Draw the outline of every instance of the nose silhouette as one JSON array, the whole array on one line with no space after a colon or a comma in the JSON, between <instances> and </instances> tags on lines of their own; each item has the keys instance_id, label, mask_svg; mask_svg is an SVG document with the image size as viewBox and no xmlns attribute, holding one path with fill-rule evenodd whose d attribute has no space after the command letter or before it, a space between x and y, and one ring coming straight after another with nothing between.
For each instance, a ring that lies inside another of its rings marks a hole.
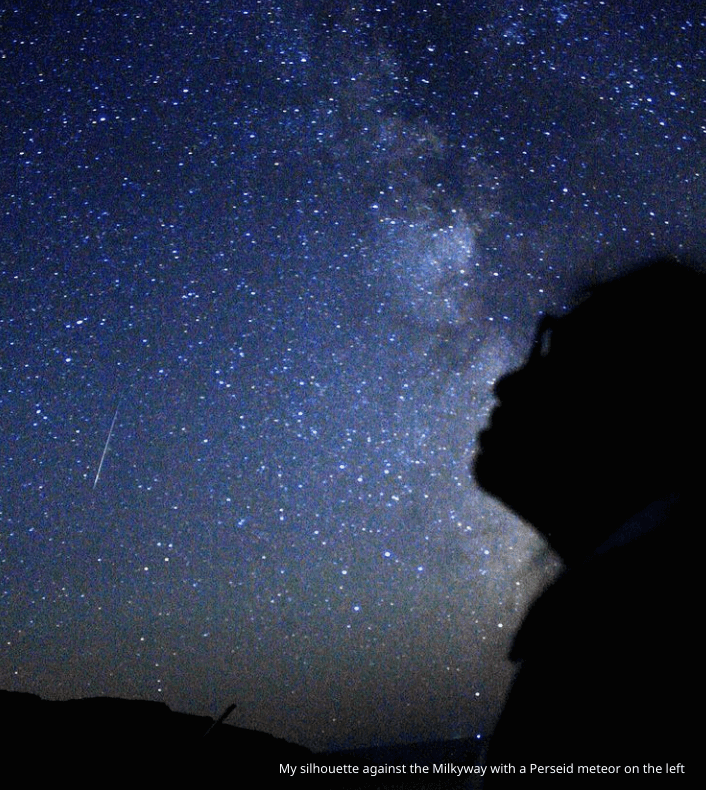
<instances>
[{"instance_id":1,"label":"nose silhouette","mask_svg":"<svg viewBox=\"0 0 706 790\"><path fill-rule=\"evenodd\" d=\"M493 389L496 398L501 402L509 397L517 388L530 386L532 381L537 379L540 369L545 371L546 365L541 364L547 357L550 351L552 335L557 324L558 319L550 315L546 315L540 321L528 358L522 366L515 369L499 379Z\"/></svg>"},{"instance_id":2,"label":"nose silhouette","mask_svg":"<svg viewBox=\"0 0 706 790\"><path fill-rule=\"evenodd\" d=\"M501 402L506 398L513 388L513 382L521 371L521 367L502 376L496 383L493 389L493 393L498 401Z\"/></svg>"},{"instance_id":3,"label":"nose silhouette","mask_svg":"<svg viewBox=\"0 0 706 790\"><path fill-rule=\"evenodd\" d=\"M494 394L499 403L506 401L517 394L519 391L523 390L525 395L529 395L530 391L528 387L536 377L535 373L529 361L523 366L515 369L506 374L498 380L493 389Z\"/></svg>"}]
</instances>

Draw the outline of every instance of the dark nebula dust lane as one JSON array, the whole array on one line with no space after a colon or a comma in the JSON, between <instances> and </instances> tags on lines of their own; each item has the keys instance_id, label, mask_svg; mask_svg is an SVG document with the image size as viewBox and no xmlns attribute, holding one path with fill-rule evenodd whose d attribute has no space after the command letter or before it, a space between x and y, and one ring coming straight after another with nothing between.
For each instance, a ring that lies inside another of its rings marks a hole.
<instances>
[{"instance_id":1,"label":"dark nebula dust lane","mask_svg":"<svg viewBox=\"0 0 706 790\"><path fill-rule=\"evenodd\" d=\"M578 290L656 253L688 254L703 249L706 22L696 3L476 3L178 2L159 10L131 0L11 4L0 12L2 165L0 415L0 687L58 698L105 695L163 700L176 710L214 716L236 699L232 722L318 749L467 736L488 739L510 677L508 643L537 587L557 570L557 562L530 530L478 491L467 470L499 376L523 360L540 313L566 310Z\"/></svg>"}]
</instances>

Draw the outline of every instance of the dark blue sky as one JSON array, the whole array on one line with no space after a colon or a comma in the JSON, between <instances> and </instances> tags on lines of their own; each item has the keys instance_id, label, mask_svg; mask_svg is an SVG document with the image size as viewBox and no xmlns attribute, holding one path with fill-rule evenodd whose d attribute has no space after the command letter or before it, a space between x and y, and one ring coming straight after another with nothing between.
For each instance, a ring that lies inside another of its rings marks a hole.
<instances>
[{"instance_id":1,"label":"dark blue sky","mask_svg":"<svg viewBox=\"0 0 706 790\"><path fill-rule=\"evenodd\" d=\"M466 470L498 376L521 361L539 313L565 309L576 290L655 253L703 250L706 26L700 3L412 3L178 2L158 8L126 2L10 3L0 13L2 244L0 294L0 687L58 698L104 694L162 700L177 710L215 715L234 698L239 706L231 721L317 748L472 735L487 738L510 674L503 656L529 598L557 566L530 530L478 491ZM116 410L114 426L97 482L97 472Z\"/></svg>"}]
</instances>

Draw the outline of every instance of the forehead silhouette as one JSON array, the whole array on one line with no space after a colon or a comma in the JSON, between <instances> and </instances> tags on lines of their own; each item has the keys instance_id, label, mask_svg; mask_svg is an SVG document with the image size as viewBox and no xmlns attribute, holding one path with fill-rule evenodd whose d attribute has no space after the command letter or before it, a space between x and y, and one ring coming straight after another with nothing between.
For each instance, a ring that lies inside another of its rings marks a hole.
<instances>
[{"instance_id":1,"label":"forehead silhouette","mask_svg":"<svg viewBox=\"0 0 706 790\"><path fill-rule=\"evenodd\" d=\"M595 286L570 314L556 322L551 341L552 352L564 350L576 360L624 371L621 379L649 369L667 375L677 365L682 367L681 374L687 376L701 366L701 359L706 339L704 316L706 309L706 276L703 272L670 259L658 259L607 283Z\"/></svg>"},{"instance_id":2,"label":"forehead silhouette","mask_svg":"<svg viewBox=\"0 0 706 790\"><path fill-rule=\"evenodd\" d=\"M599 285L591 290L587 297L570 315L578 327L601 332L609 328L618 329L631 334L639 330L652 334L658 331L669 333L673 330L690 326L696 329L702 324L701 315L704 309L706 296L706 275L695 268L685 266L671 259L658 259L609 282Z\"/></svg>"}]
</instances>

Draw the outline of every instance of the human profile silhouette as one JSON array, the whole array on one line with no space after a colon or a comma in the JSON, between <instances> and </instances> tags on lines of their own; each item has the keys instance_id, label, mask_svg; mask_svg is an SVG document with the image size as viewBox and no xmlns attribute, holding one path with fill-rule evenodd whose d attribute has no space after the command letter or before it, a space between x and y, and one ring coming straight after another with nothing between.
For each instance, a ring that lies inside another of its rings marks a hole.
<instances>
[{"instance_id":1,"label":"human profile silhouette","mask_svg":"<svg viewBox=\"0 0 706 790\"><path fill-rule=\"evenodd\" d=\"M567 316L542 318L527 364L500 380L495 388L498 404L481 436L472 471L479 485L535 527L564 561L565 571L534 604L516 636L510 657L521 665L489 747L488 765L541 766L574 765L574 779L579 765L619 766L625 776L681 764L679 771L696 771L692 747L699 717L695 607L703 514L699 490L704 486L706 403L703 371L706 342L706 276L698 267L663 257L593 289ZM518 775L489 775L488 786L522 780ZM572 778L556 770L542 773L535 769L536 776Z\"/></svg>"}]
</instances>

